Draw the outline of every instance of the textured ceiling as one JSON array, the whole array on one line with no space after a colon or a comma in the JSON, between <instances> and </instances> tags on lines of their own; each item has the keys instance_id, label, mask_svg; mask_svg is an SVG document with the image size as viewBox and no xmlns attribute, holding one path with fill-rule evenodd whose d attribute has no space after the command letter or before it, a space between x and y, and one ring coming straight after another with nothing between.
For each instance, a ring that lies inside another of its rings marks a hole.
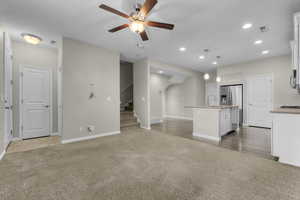
<instances>
[{"instance_id":1,"label":"textured ceiling","mask_svg":"<svg viewBox=\"0 0 300 200\"><path fill-rule=\"evenodd\" d=\"M177 0L158 0L158 4L148 19L165 22L174 23L176 26L174 31L159 30L151 27L147 30L151 39L143 44L142 48L138 47L139 37L128 30L121 31L115 34L107 33L108 29L128 22L124 19L99 9L101 2L128 13L136 0L107 0L103 1L95 0L41 0L1 0L0 5L0 22L14 32L27 32L38 33L49 41L60 35L76 39L121 52L122 59L132 61L147 57L156 60L202 71L210 71L216 67L211 64L217 56L221 56L220 65L225 65L259 59L265 57L289 54L289 42L293 37L292 17L294 12L300 11L300 0L191 0L187 1ZM203 62L198 58L206 47L211 50ZM253 28L248 30L242 30L241 26L246 22L253 22ZM271 29L266 33L261 33L258 28L265 25ZM256 46L252 44L257 39L265 40L262 45ZM269 48L270 54L266 56L261 56L261 51ZM181 52L177 50L182 46L187 47L187 52Z\"/></svg>"}]
</instances>

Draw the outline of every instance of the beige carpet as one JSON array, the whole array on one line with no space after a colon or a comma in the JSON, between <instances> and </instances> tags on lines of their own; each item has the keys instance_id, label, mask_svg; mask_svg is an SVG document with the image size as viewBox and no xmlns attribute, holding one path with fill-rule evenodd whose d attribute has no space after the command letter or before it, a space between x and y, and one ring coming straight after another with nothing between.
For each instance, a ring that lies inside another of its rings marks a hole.
<instances>
[{"instance_id":1,"label":"beige carpet","mask_svg":"<svg viewBox=\"0 0 300 200\"><path fill-rule=\"evenodd\" d=\"M124 135L106 137L84 142L56 146L24 152L7 154L0 164L0 200L7 200L147 200L293 200L300 199L300 169L282 165L273 161L255 157L251 155L243 154L195 141L154 132L150 133L136 129L126 131Z\"/></svg>"}]
</instances>

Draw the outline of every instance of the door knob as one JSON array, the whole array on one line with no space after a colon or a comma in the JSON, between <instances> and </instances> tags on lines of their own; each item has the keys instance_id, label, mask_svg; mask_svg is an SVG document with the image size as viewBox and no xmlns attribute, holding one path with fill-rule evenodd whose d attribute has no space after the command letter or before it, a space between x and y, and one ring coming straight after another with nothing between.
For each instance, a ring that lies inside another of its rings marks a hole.
<instances>
[{"instance_id":1,"label":"door knob","mask_svg":"<svg viewBox=\"0 0 300 200\"><path fill-rule=\"evenodd\" d=\"M51 106L47 105L46 104L45 108L49 108Z\"/></svg>"}]
</instances>

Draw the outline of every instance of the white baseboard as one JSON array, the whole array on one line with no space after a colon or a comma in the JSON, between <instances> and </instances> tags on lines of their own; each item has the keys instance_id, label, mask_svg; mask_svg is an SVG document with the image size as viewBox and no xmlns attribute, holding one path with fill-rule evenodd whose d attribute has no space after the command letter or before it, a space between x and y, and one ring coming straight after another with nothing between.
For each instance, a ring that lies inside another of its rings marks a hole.
<instances>
[{"instance_id":1,"label":"white baseboard","mask_svg":"<svg viewBox=\"0 0 300 200\"><path fill-rule=\"evenodd\" d=\"M0 160L2 160L6 152L5 149L0 155Z\"/></svg>"},{"instance_id":2,"label":"white baseboard","mask_svg":"<svg viewBox=\"0 0 300 200\"><path fill-rule=\"evenodd\" d=\"M19 137L15 137L14 138L13 137L11 141L13 142L16 141L21 141L23 139Z\"/></svg>"},{"instance_id":3,"label":"white baseboard","mask_svg":"<svg viewBox=\"0 0 300 200\"><path fill-rule=\"evenodd\" d=\"M57 132L55 133L51 133L51 136L59 136L61 135Z\"/></svg>"},{"instance_id":4,"label":"white baseboard","mask_svg":"<svg viewBox=\"0 0 300 200\"><path fill-rule=\"evenodd\" d=\"M151 127L140 126L140 128L148 130L151 130Z\"/></svg>"},{"instance_id":5,"label":"white baseboard","mask_svg":"<svg viewBox=\"0 0 300 200\"><path fill-rule=\"evenodd\" d=\"M243 127L247 127L250 126L246 123L243 123L242 125Z\"/></svg>"},{"instance_id":6,"label":"white baseboard","mask_svg":"<svg viewBox=\"0 0 300 200\"><path fill-rule=\"evenodd\" d=\"M279 162L283 164L289 165L297 167L300 167L300 163L288 161L287 160L283 160L279 158Z\"/></svg>"},{"instance_id":7,"label":"white baseboard","mask_svg":"<svg viewBox=\"0 0 300 200\"><path fill-rule=\"evenodd\" d=\"M151 121L151 125L154 124L158 124L163 122L163 120L161 119L152 119Z\"/></svg>"},{"instance_id":8,"label":"white baseboard","mask_svg":"<svg viewBox=\"0 0 300 200\"><path fill-rule=\"evenodd\" d=\"M115 131L117 132L112 132L99 134L95 135L88 136L77 138L65 140L62 140L62 144L66 144L71 143L82 141L89 140L101 137L116 135L120 134L121 132L119 131Z\"/></svg>"},{"instance_id":9,"label":"white baseboard","mask_svg":"<svg viewBox=\"0 0 300 200\"><path fill-rule=\"evenodd\" d=\"M201 138L208 140L211 140L216 142L220 142L221 140L221 138L220 137L216 137L210 136L204 134L198 133L193 133L193 136Z\"/></svg>"},{"instance_id":10,"label":"white baseboard","mask_svg":"<svg viewBox=\"0 0 300 200\"><path fill-rule=\"evenodd\" d=\"M170 115L166 115L163 117L167 118L176 119L189 120L193 120L193 118L191 117L178 116Z\"/></svg>"}]
</instances>

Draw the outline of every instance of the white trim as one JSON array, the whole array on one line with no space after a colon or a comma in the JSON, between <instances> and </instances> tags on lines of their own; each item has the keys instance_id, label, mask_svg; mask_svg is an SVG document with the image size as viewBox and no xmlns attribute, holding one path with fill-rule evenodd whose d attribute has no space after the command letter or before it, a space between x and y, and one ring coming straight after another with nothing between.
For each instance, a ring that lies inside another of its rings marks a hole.
<instances>
[{"instance_id":1,"label":"white trim","mask_svg":"<svg viewBox=\"0 0 300 200\"><path fill-rule=\"evenodd\" d=\"M165 115L164 118L178 119L189 120L193 120L193 118L191 117L178 116L170 115Z\"/></svg>"},{"instance_id":2,"label":"white trim","mask_svg":"<svg viewBox=\"0 0 300 200\"><path fill-rule=\"evenodd\" d=\"M62 83L63 69L62 67L58 67L57 70L57 113L58 111L57 119L57 123L58 135L62 135L63 117L62 109L63 107L62 87Z\"/></svg>"},{"instance_id":3,"label":"white trim","mask_svg":"<svg viewBox=\"0 0 300 200\"><path fill-rule=\"evenodd\" d=\"M148 130L151 130L151 127L148 127L140 126L140 128Z\"/></svg>"},{"instance_id":4,"label":"white trim","mask_svg":"<svg viewBox=\"0 0 300 200\"><path fill-rule=\"evenodd\" d=\"M49 111L50 115L49 124L50 127L49 132L50 136L53 130L53 84L52 69L39 67L30 65L22 64L20 64L19 69L19 100L18 98L19 104L19 137L23 138L23 132L21 126L22 128L23 122L23 105L21 101L22 101L23 91L23 80L22 72L24 75L24 68L30 68L39 70L44 71L48 71L49 73L49 83L50 89L49 100L49 104L50 108Z\"/></svg>"},{"instance_id":5,"label":"white trim","mask_svg":"<svg viewBox=\"0 0 300 200\"><path fill-rule=\"evenodd\" d=\"M4 106L13 106L14 104L13 84L10 82L14 80L13 69L13 60L12 56L13 56L11 39L9 34L7 32L3 32L3 50L4 66L3 71L4 77L3 81L4 87L4 101L6 98L11 100L10 104L9 105L5 104L8 102L4 102ZM14 127L13 123L14 117L13 109L10 109L11 114L10 118L11 119L7 118L6 112L8 111L4 110L4 149L6 149L10 143L12 139L13 135L12 135ZM11 60L7 66L7 60ZM9 90L9 94L7 94L7 90ZM8 75L7 72L11 72ZM10 78L10 80L7 79ZM9 97L6 96L8 95Z\"/></svg>"},{"instance_id":6,"label":"white trim","mask_svg":"<svg viewBox=\"0 0 300 200\"><path fill-rule=\"evenodd\" d=\"M63 134L62 128L63 128L63 88L63 37L61 36L57 42L58 50L58 54L57 59L58 57L57 68L57 108L58 112L57 119L58 123L57 123L59 135L62 136Z\"/></svg>"},{"instance_id":7,"label":"white trim","mask_svg":"<svg viewBox=\"0 0 300 200\"><path fill-rule=\"evenodd\" d=\"M133 111L134 117L137 118L138 118L138 117L135 111Z\"/></svg>"},{"instance_id":8,"label":"white trim","mask_svg":"<svg viewBox=\"0 0 300 200\"><path fill-rule=\"evenodd\" d=\"M243 123L242 127L248 127L250 126L246 123Z\"/></svg>"},{"instance_id":9,"label":"white trim","mask_svg":"<svg viewBox=\"0 0 300 200\"><path fill-rule=\"evenodd\" d=\"M58 132L54 132L56 133L52 133L49 135L54 136L60 136L60 133Z\"/></svg>"},{"instance_id":10,"label":"white trim","mask_svg":"<svg viewBox=\"0 0 300 200\"><path fill-rule=\"evenodd\" d=\"M148 128L148 130L151 130L151 104L150 106L151 102L151 93L150 88L151 90L150 86L151 88L150 83L151 85L150 80L151 79L150 64L148 58L146 61L147 63L147 115L148 113L147 119L147 123L146 121Z\"/></svg>"},{"instance_id":11,"label":"white trim","mask_svg":"<svg viewBox=\"0 0 300 200\"><path fill-rule=\"evenodd\" d=\"M219 138L217 137L210 136L199 133L193 133L193 136L205 139L210 140L217 141L215 142L220 142L221 140L220 136Z\"/></svg>"},{"instance_id":12,"label":"white trim","mask_svg":"<svg viewBox=\"0 0 300 200\"><path fill-rule=\"evenodd\" d=\"M117 132L112 132L99 134L88 136L76 138L72 139L64 140L61 141L62 144L65 144L77 142L88 140L94 139L96 138L108 136L117 135L121 133L120 131L115 131Z\"/></svg>"},{"instance_id":13,"label":"white trim","mask_svg":"<svg viewBox=\"0 0 300 200\"><path fill-rule=\"evenodd\" d=\"M151 121L151 125L154 124L156 124L163 123L163 119L152 119Z\"/></svg>"},{"instance_id":14,"label":"white trim","mask_svg":"<svg viewBox=\"0 0 300 200\"><path fill-rule=\"evenodd\" d=\"M279 163L292 166L300 167L300 165L298 164L296 164L292 162L283 160L280 158L279 159Z\"/></svg>"},{"instance_id":15,"label":"white trim","mask_svg":"<svg viewBox=\"0 0 300 200\"><path fill-rule=\"evenodd\" d=\"M14 137L12 140L12 142L17 141L21 141L23 139L19 137Z\"/></svg>"},{"instance_id":16,"label":"white trim","mask_svg":"<svg viewBox=\"0 0 300 200\"><path fill-rule=\"evenodd\" d=\"M6 153L5 149L0 155L0 159L1 161Z\"/></svg>"}]
</instances>

